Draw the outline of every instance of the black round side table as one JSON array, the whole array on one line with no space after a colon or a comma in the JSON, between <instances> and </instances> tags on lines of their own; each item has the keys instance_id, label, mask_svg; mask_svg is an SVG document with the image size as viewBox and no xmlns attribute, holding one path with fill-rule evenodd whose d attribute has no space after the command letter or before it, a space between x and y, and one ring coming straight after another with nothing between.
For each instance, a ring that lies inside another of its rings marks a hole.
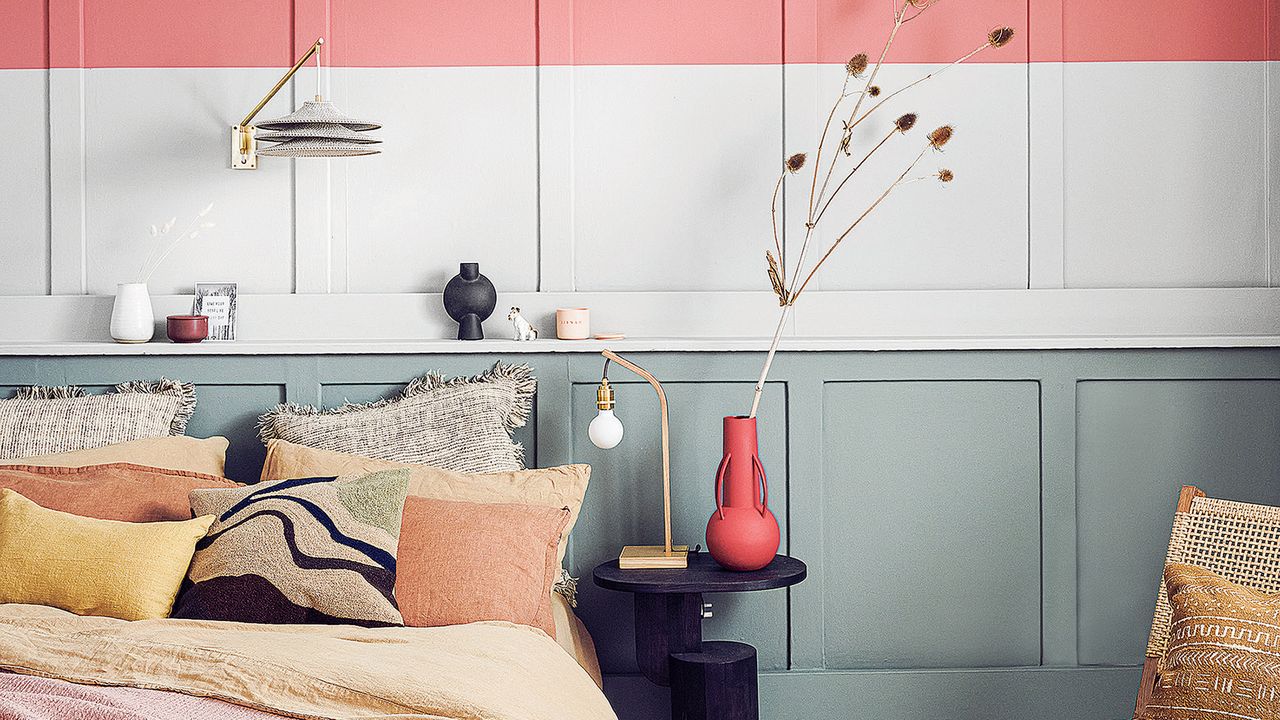
<instances>
[{"instance_id":1,"label":"black round side table","mask_svg":"<svg viewBox=\"0 0 1280 720\"><path fill-rule=\"evenodd\" d=\"M756 720L758 716L758 687L756 649L747 643L702 640L701 624L704 614L702 593L742 592L775 589L797 584L806 577L807 569L803 561L780 555L760 571L735 572L722 569L707 553L691 553L685 569L619 569L617 559L601 564L594 569L594 583L608 589L635 594L635 637L637 662L642 673L654 683L671 687L672 720Z\"/></svg>"}]
</instances>

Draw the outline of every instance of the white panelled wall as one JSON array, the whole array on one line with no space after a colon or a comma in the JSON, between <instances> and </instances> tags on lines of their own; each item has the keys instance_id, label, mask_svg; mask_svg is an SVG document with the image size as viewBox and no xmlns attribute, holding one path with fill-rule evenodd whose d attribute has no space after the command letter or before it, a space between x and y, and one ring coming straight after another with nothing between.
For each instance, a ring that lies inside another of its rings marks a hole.
<instances>
[{"instance_id":1,"label":"white panelled wall","mask_svg":"<svg viewBox=\"0 0 1280 720\"><path fill-rule=\"evenodd\" d=\"M405 319L403 338L448 331L435 294L462 261L477 261L500 290L500 311L520 300L548 335L551 310L565 302L626 310L594 324L650 337L713 332L720 319L743 334L768 335L772 317L732 321L735 293L768 293L762 253L771 246L768 201L783 156L812 149L844 72L835 64L334 68L330 81L332 99L347 112L384 123L382 156L305 162L264 157L255 173L227 169L227 129L280 74L279 68L135 68L0 71L0 96L10 108L5 169L0 175L0 306L4 312L71 313L80 305L16 303L14 296L107 295L133 277L146 249L148 224L190 217L212 201L217 228L174 252L150 282L156 296L189 294L196 280L237 281L244 295L307 293L422 294L423 315ZM876 195L939 123L954 123L957 135L944 154L926 156L920 175L951 167L955 183L918 182L899 189L839 251L813 290L933 292L911 300L856 303L865 313L889 305L945 314L964 308L944 335L968 335L1006 326L1005 335L1048 334L1061 318L1037 326L1033 310L1043 301L1079 314L1126 295L1088 294L1089 289L1271 287L1278 261L1276 126L1279 70L1276 62L963 64L886 104L856 135L862 148L905 110L921 114L917 132L893 139L832 209L815 240L818 251ZM814 303L806 333L864 335L893 317L842 318L830 303ZM797 251L809 185L790 178L785 193L787 247ZM106 332L77 328L64 338L9 318L0 323L7 340L98 339ZM1272 293L1243 305L1220 293L1211 304L1223 315L1280 308ZM880 84L890 90L939 66L901 64L886 67ZM298 101L311 95L315 71L302 72L293 91ZM993 305L963 292L1019 289ZM285 114L292 99L286 91L261 116ZM1047 299L1039 291L1081 290L1078 300ZM1080 317L1084 334L1119 332ZM1246 318L1259 334L1280 334L1270 323ZM1179 333L1164 317L1146 334ZM676 316L713 310L723 314L691 322ZM900 330L936 334L930 322ZM504 320L495 316L489 331L505 335ZM289 332L284 319L263 333Z\"/></svg>"}]
</instances>

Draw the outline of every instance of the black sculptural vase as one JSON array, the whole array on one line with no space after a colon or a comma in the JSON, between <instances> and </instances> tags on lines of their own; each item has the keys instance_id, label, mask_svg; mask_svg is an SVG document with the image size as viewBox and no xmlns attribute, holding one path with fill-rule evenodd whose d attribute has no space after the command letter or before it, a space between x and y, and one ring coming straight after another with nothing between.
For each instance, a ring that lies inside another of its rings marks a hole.
<instances>
[{"instance_id":1,"label":"black sculptural vase","mask_svg":"<svg viewBox=\"0 0 1280 720\"><path fill-rule=\"evenodd\" d=\"M459 273L448 282L443 292L443 303L446 311L453 320L459 323L458 340L480 340L484 338L482 326L482 322L490 316L496 307L497 299L496 291L491 281L479 272L479 263L460 263Z\"/></svg>"}]
</instances>

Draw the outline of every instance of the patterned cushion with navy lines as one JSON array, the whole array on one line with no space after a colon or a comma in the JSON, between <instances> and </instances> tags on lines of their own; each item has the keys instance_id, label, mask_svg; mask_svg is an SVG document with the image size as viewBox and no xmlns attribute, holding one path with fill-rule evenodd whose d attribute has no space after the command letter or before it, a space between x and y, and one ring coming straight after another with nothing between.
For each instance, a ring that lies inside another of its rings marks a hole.
<instances>
[{"instance_id":1,"label":"patterned cushion with navy lines","mask_svg":"<svg viewBox=\"0 0 1280 720\"><path fill-rule=\"evenodd\" d=\"M180 618L265 623L351 624L371 627L403 625L403 620L394 597L396 558L402 513L408 487L407 470L389 470L344 480L327 477L290 479L233 489L194 490L189 496L196 514L217 516L206 537L199 542L173 616Z\"/></svg>"}]
</instances>

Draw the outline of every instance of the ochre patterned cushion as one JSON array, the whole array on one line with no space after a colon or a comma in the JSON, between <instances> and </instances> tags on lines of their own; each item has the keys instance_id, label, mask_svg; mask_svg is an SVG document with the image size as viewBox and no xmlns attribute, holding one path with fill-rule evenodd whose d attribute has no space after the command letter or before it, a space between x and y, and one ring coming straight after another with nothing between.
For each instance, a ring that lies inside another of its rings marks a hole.
<instances>
[{"instance_id":1,"label":"ochre patterned cushion","mask_svg":"<svg viewBox=\"0 0 1280 720\"><path fill-rule=\"evenodd\" d=\"M196 401L194 385L161 378L158 382L135 381L117 385L112 393L88 396L81 387L29 387L20 389L14 398L0 400L0 458L17 458L87 449L144 438L182 435L194 410Z\"/></svg>"},{"instance_id":2,"label":"ochre patterned cushion","mask_svg":"<svg viewBox=\"0 0 1280 720\"><path fill-rule=\"evenodd\" d=\"M217 516L207 536L198 543L188 575L188 582L176 604L173 617L263 623L355 624L370 627L403 625L403 619L394 598L397 547L408 484L408 471L390 470L341 481L328 477L284 480L236 489L192 490L191 505L196 514Z\"/></svg>"},{"instance_id":3,"label":"ochre patterned cushion","mask_svg":"<svg viewBox=\"0 0 1280 720\"><path fill-rule=\"evenodd\" d=\"M260 420L260 437L265 441L278 439L305 446L385 460L422 464L471 473L516 471L524 467L523 448L511 439L511 430L526 423L537 384L528 367L499 364L477 377L448 379L434 373L413 380L398 397L369 404L350 404L329 410L286 404L267 412Z\"/></svg>"},{"instance_id":4,"label":"ochre patterned cushion","mask_svg":"<svg viewBox=\"0 0 1280 720\"><path fill-rule=\"evenodd\" d=\"M1169 644L1159 672L1159 681L1143 715L1142 720L1202 720L1206 718L1229 718L1235 720L1274 720L1280 717L1280 595L1268 595L1231 583L1212 572L1192 565L1169 563L1165 570L1165 582L1172 610Z\"/></svg>"}]
</instances>

